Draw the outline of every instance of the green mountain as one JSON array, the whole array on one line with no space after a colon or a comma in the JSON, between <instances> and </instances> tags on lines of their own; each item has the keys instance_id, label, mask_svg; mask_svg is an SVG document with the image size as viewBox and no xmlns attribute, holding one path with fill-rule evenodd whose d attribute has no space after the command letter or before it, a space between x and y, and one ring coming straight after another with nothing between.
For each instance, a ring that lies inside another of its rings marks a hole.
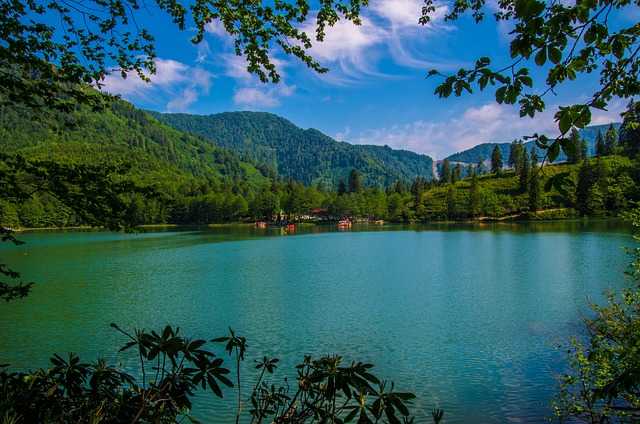
<instances>
[{"instance_id":1,"label":"green mountain","mask_svg":"<svg viewBox=\"0 0 640 424\"><path fill-rule=\"evenodd\" d=\"M213 145L202 138L176 130L160 122L149 114L124 101L113 102L109 109L98 112L82 109L70 114L64 114L53 111L41 116L31 116L28 110L7 106L0 108L0 136L2 143L0 150L5 153L20 153L27 157L68 162L96 163L111 162L126 162L134 165L131 173L148 182L166 182L172 184L195 177L213 181L233 180L259 183L267 180L253 165L241 160L238 155L228 150Z\"/></svg>"},{"instance_id":2,"label":"green mountain","mask_svg":"<svg viewBox=\"0 0 640 424\"><path fill-rule=\"evenodd\" d=\"M481 160L489 160L492 152L496 145L501 149L502 157L506 159L509 155L511 143L499 143L483 143L458 153L451 155L446 158L451 162L471 163L475 164ZM589 156L595 156L595 142L598 132L602 132L603 137L606 132L610 124L604 125L596 125L587 127L578 131L580 136L587 141L588 151ZM524 144L529 150L536 149L539 157L542 158L544 155L543 151L535 146L535 142L531 141ZM566 160L566 156L562 151L555 162L561 162ZM618 130L621 123L611 123Z\"/></svg>"},{"instance_id":3,"label":"green mountain","mask_svg":"<svg viewBox=\"0 0 640 424\"><path fill-rule=\"evenodd\" d=\"M307 184L320 182L334 187L340 179L346 179L351 169L357 169L361 174L366 185L388 186L397 180L413 181L418 175L431 180L433 173L432 168L433 162L430 157L412 152L392 149L386 146L356 145L337 141L315 129L302 129L285 119L269 113L255 112L233 112L208 115L176 114L164 114L156 112L152 114L163 122L177 129L201 136L218 146L230 149L240 154L243 158L263 164L273 169L280 176L289 177Z\"/></svg>"}]
</instances>

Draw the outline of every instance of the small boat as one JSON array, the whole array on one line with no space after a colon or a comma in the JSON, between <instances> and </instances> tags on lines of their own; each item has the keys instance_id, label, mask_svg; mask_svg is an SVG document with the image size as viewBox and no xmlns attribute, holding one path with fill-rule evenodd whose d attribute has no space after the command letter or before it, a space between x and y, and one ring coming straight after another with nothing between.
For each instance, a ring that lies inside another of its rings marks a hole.
<instances>
[{"instance_id":1,"label":"small boat","mask_svg":"<svg viewBox=\"0 0 640 424\"><path fill-rule=\"evenodd\" d=\"M257 229L258 228L267 228L267 223L264 221L256 221L255 225Z\"/></svg>"},{"instance_id":2,"label":"small boat","mask_svg":"<svg viewBox=\"0 0 640 424\"><path fill-rule=\"evenodd\" d=\"M344 220L340 220L337 225L339 229L340 228L351 228L352 224L352 222L348 219L342 219Z\"/></svg>"},{"instance_id":3,"label":"small boat","mask_svg":"<svg viewBox=\"0 0 640 424\"><path fill-rule=\"evenodd\" d=\"M291 223L286 226L286 230L290 233L295 232L296 230L296 224Z\"/></svg>"}]
</instances>

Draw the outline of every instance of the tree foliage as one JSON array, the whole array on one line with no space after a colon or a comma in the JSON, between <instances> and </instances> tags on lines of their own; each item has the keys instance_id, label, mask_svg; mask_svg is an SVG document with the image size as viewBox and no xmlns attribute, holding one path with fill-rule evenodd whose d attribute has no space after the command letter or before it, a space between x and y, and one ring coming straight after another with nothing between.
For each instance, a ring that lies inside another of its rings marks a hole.
<instances>
[{"instance_id":1,"label":"tree foliage","mask_svg":"<svg viewBox=\"0 0 640 424\"><path fill-rule=\"evenodd\" d=\"M24 422L128 423L147 422L175 422L188 418L193 422L198 422L191 414L193 396L200 391L207 391L215 398L222 399L229 390L236 390L236 421L251 422L305 423L309 422L412 423L409 409L415 396L411 393L396 391L394 383L382 380L373 373L373 365L361 362L347 362L339 355L329 355L315 359L307 355L295 368L295 385L288 384L285 378L281 385L274 379L280 359L265 357L255 361L256 378L251 392L246 399L241 394L240 388L243 383L241 370L248 348L247 340L230 329L228 335L210 340L190 338L182 335L179 328L167 326L159 331L138 330L129 332L111 324L127 340L119 352L137 359L138 367L135 371L112 365L102 358L87 364L74 354L64 357L56 354L51 359L51 367L30 372L0 372L0 410L5 421ZM234 364L229 368L224 357L228 355Z\"/></svg>"},{"instance_id":2,"label":"tree foliage","mask_svg":"<svg viewBox=\"0 0 640 424\"><path fill-rule=\"evenodd\" d=\"M495 146L491 156L491 172L495 174L500 174L502 170L503 166L503 162L502 155L501 151L498 146Z\"/></svg>"},{"instance_id":3,"label":"tree foliage","mask_svg":"<svg viewBox=\"0 0 640 424\"><path fill-rule=\"evenodd\" d=\"M628 272L631 284L619 293L610 292L607 296L607 303L603 305L592 305L593 316L585 320L585 336L573 339L569 348L569 359L570 371L561 378L561 388L554 405L556 416L562 420L576 419L591 423L634 422L640 412L640 354L638 348L640 340L640 251L637 247L631 250L633 261ZM628 215L636 229L640 229L640 211L636 210Z\"/></svg>"},{"instance_id":4,"label":"tree foliage","mask_svg":"<svg viewBox=\"0 0 640 424\"><path fill-rule=\"evenodd\" d=\"M497 22L508 21L514 25L510 35L510 54L512 61L504 66L494 66L489 57L479 57L472 68L462 69L451 75L445 75L436 70L430 71L429 76L440 75L444 80L434 91L439 97L460 96L465 92L472 93L474 89L484 90L494 86L496 103L518 104L521 117L533 117L546 108L545 98L552 94L564 84L586 74L599 73L599 86L585 103L561 106L556 110L555 117L560 135L554 140L536 133L531 136L539 147L545 148L548 161L554 161L561 149L570 150L568 134L572 128L583 128L591 122L592 109L605 109L613 98L630 98L640 93L639 73L640 31L637 24L614 26L609 16L616 13L623 15L630 13L637 6L636 2L625 0L562 2L546 2L539 0L507 0L497 3L495 12L485 0L468 1L454 0L445 17L450 22L469 13L477 23L482 21L489 9ZM543 68L546 78L542 86L535 87L531 70L532 66ZM426 15L420 21L427 24L435 7L435 0L427 0L425 7Z\"/></svg>"},{"instance_id":5,"label":"tree foliage","mask_svg":"<svg viewBox=\"0 0 640 424\"><path fill-rule=\"evenodd\" d=\"M106 76L114 72L125 78L132 72L147 82L155 70L156 54L153 33L139 24L144 12L154 9L163 13L181 30L188 28L196 30L191 40L195 44L202 42L208 24L220 24L233 40L236 54L246 59L248 71L256 75L263 81L279 81L280 75L272 56L276 50L295 57L318 73L328 71L308 53L313 41L323 41L327 27L343 19L359 23L359 12L365 2L358 0L322 2L315 16L315 34L307 34L300 27L299 23L311 20L311 4L306 1L289 2L284 1L268 4L231 1L210 2L202 0L187 3L174 0L158 0L148 4L135 0L108 2L93 0L83 2L3 0L0 4L0 103L20 103L38 109L44 106L71 111L77 103L100 106L103 99L97 92L87 89L88 85L101 86Z\"/></svg>"},{"instance_id":6,"label":"tree foliage","mask_svg":"<svg viewBox=\"0 0 640 424\"><path fill-rule=\"evenodd\" d=\"M211 115L169 114L153 113L160 121L177 129L202 137L217 146L231 150L244 159L254 163L266 165L273 168L278 176L285 178L292 178L306 184L314 184L321 183L328 187L336 188L341 178L348 182L350 172L355 168L359 173L363 184L387 187L399 179L412 180L418 176L431 179L433 162L430 157L405 150L395 150L385 146L365 145L354 145L337 141L314 129L302 129L282 117L265 112L229 112Z\"/></svg>"}]
</instances>

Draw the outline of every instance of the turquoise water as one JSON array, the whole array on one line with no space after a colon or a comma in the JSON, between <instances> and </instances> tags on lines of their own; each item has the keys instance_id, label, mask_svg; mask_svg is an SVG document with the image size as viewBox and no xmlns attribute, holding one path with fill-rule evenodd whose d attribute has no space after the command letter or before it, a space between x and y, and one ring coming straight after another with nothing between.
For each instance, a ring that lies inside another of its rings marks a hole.
<instances>
[{"instance_id":1,"label":"turquoise water","mask_svg":"<svg viewBox=\"0 0 640 424\"><path fill-rule=\"evenodd\" d=\"M277 377L288 375L304 354L342 353L346 358L375 362L378 374L396 382L398 387L418 394L413 410L422 423L433 407L445 408L445 423L540 422L550 414L549 402L556 388L554 376L562 370L564 357L558 346L580 330L579 322L588 300L601 300L603 290L624 285L623 272L629 260L622 248L633 244L627 229L612 224L554 223L523 225L388 227L361 227L349 232L336 232L329 228L314 228L291 235L243 227L139 234L119 234L98 232L32 233L21 236L27 245L1 249L2 257L38 285L26 300L0 306L0 363L8 362L17 368L46 365L50 353L75 351L88 360L100 355L127 364L129 358L114 354L123 341L108 325L113 321L124 327L156 328L171 322L193 336L210 338L224 334L229 325L249 339L248 364L265 354L283 358ZM207 422L230 422L233 400L223 402L203 393L196 400L195 415Z\"/></svg>"}]
</instances>

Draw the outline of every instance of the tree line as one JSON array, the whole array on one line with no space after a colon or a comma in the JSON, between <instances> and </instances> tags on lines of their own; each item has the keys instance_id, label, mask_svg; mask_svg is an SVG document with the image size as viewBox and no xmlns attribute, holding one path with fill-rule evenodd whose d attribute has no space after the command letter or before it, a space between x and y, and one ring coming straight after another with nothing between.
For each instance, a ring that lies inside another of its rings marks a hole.
<instances>
[{"instance_id":1,"label":"tree line","mask_svg":"<svg viewBox=\"0 0 640 424\"><path fill-rule=\"evenodd\" d=\"M282 220L297 221L312 218L347 217L405 222L472 219L480 217L500 217L517 214L531 214L542 209L569 209L571 214L591 216L616 215L639 199L637 166L638 140L634 123L638 115L639 105L631 102L619 135L612 125L604 134L599 133L596 138L596 157L589 159L585 142L575 130L564 149L568 164L542 167L537 148L528 149L520 140L512 142L506 164L497 145L489 158L465 166L444 161L437 182L420 176L411 181L398 180L388 187L366 186L359 170L353 169L346 180L340 180L336 190L332 190L321 183L309 185L275 176L256 178L252 181L243 177L243 164L233 157L214 158L213 163L224 162L233 166L225 165L219 177L170 172L166 169L154 172L129 172L126 178L137 185L146 186L153 179L153 197L139 192L121 194L128 221L137 224L202 224L266 220ZM0 200L0 224L9 227L66 227L87 224L76 213L49 193L40 193L18 203L5 199ZM143 125L141 130L154 132L156 140L173 140L153 126ZM165 143L159 142L149 147L158 150L157 155L166 155ZM179 164L190 166L183 147ZM194 161L199 172L205 172L206 166ZM136 120L145 124L144 117L136 115ZM127 114L136 113L133 109L123 108ZM221 150L211 150L221 156ZM30 177L25 175L25 185Z\"/></svg>"}]
</instances>

